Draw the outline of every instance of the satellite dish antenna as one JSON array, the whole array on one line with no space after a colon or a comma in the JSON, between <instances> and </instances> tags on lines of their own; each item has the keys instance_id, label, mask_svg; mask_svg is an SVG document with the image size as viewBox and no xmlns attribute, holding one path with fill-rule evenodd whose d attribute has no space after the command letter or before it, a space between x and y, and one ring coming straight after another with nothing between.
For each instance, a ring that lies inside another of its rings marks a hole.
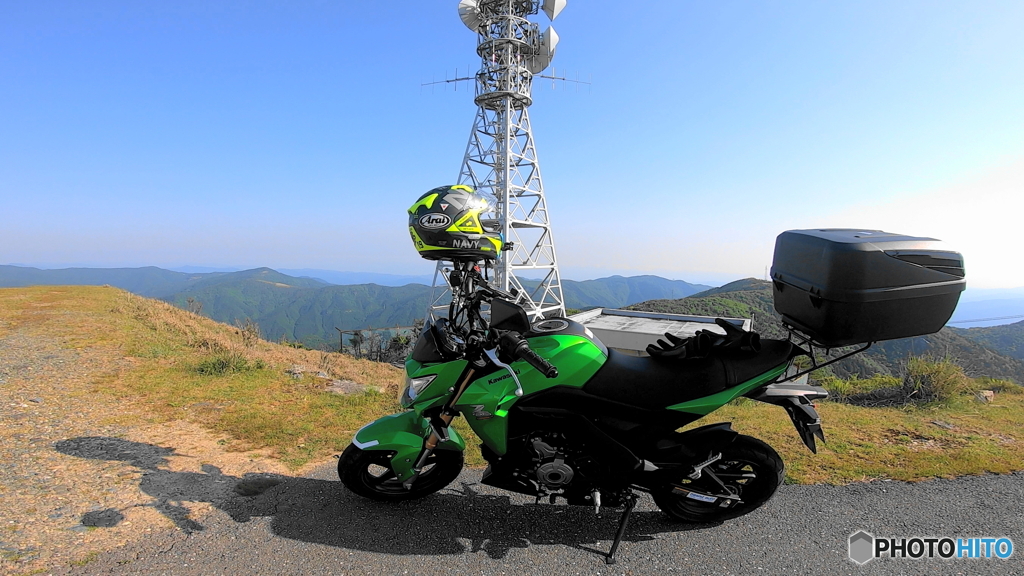
<instances>
[{"instance_id":1,"label":"satellite dish antenna","mask_svg":"<svg viewBox=\"0 0 1024 576\"><path fill-rule=\"evenodd\" d=\"M542 8L549 19L553 21L566 6L566 0L544 0Z\"/></svg>"},{"instance_id":2,"label":"satellite dish antenna","mask_svg":"<svg viewBox=\"0 0 1024 576\"><path fill-rule=\"evenodd\" d=\"M529 66L531 73L538 74L549 66L555 54L555 51L559 38L553 27L549 27L540 35L538 43L537 54L530 59Z\"/></svg>"},{"instance_id":3,"label":"satellite dish antenna","mask_svg":"<svg viewBox=\"0 0 1024 576\"><path fill-rule=\"evenodd\" d=\"M474 32L478 32L482 22L480 15L480 10L478 6L478 0L461 0L458 7L459 17L467 27ZM565 0L561 0L563 6Z\"/></svg>"}]
</instances>

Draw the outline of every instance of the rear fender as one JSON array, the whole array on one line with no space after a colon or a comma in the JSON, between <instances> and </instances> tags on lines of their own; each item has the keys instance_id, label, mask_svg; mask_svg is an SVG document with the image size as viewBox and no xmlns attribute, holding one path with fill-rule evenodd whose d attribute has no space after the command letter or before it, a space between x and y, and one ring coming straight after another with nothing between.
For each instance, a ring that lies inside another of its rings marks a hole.
<instances>
[{"instance_id":1,"label":"rear fender","mask_svg":"<svg viewBox=\"0 0 1024 576\"><path fill-rule=\"evenodd\" d=\"M432 432L427 420L412 410L383 417L363 427L354 435L352 443L362 450L389 451L394 453L391 459L392 469L400 481L404 481L413 475L412 468L423 449L425 440ZM449 440L438 444L437 450L465 450L465 441L454 427L448 427Z\"/></svg>"},{"instance_id":2,"label":"rear fender","mask_svg":"<svg viewBox=\"0 0 1024 576\"><path fill-rule=\"evenodd\" d=\"M669 444L661 446L657 458L656 464L661 467L667 467L688 466L697 461L705 459L712 453L720 450L732 442L739 434L731 428L731 423L723 422L700 427L673 436Z\"/></svg>"},{"instance_id":3,"label":"rear fender","mask_svg":"<svg viewBox=\"0 0 1024 576\"><path fill-rule=\"evenodd\" d=\"M825 442L820 416L815 409L814 400L828 398L828 392L823 388L806 384L806 375L801 382L788 382L769 385L748 395L751 399L780 406L786 410L803 442L812 453L816 453L816 446L815 437Z\"/></svg>"},{"instance_id":4,"label":"rear fender","mask_svg":"<svg viewBox=\"0 0 1024 576\"><path fill-rule=\"evenodd\" d=\"M720 450L732 442L739 434L731 428L731 422L723 422L704 426L684 432L680 437L685 447L691 451L694 456L702 456L709 451L713 452Z\"/></svg>"}]
</instances>

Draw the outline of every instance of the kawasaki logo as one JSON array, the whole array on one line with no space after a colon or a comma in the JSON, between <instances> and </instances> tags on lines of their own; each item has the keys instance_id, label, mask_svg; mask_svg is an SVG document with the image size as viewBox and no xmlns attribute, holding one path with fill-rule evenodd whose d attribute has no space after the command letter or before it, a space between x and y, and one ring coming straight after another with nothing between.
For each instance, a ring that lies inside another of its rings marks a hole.
<instances>
[{"instance_id":1,"label":"kawasaki logo","mask_svg":"<svg viewBox=\"0 0 1024 576\"><path fill-rule=\"evenodd\" d=\"M452 221L451 217L445 214L429 214L422 216L419 220L419 225L425 229L436 229L445 228L451 225Z\"/></svg>"},{"instance_id":2,"label":"kawasaki logo","mask_svg":"<svg viewBox=\"0 0 1024 576\"><path fill-rule=\"evenodd\" d=\"M487 382L488 385L493 384L498 382L512 377L511 374L507 372L502 376L490 379ZM516 370L517 375L519 372L519 370Z\"/></svg>"}]
</instances>

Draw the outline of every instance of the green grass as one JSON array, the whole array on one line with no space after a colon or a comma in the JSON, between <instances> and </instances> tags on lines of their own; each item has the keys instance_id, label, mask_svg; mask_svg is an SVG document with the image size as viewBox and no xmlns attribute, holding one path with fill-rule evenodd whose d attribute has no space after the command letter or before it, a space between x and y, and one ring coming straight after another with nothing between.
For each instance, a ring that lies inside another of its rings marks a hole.
<instances>
[{"instance_id":1,"label":"green grass","mask_svg":"<svg viewBox=\"0 0 1024 576\"><path fill-rule=\"evenodd\" d=\"M945 390L941 398L928 402L906 404L896 407L861 407L827 400L818 404L827 443L818 442L818 455L813 454L804 447L784 409L756 402L731 404L692 425L697 426L712 422L733 421L735 430L765 440L781 454L787 466L786 482L807 484L820 483L840 484L883 478L912 481L933 478L1024 470L1024 388L1011 382L987 379L961 380L962 373L938 363L925 363L914 367L909 380L945 376L951 382L938 382L939 388ZM832 382L836 387L854 392L870 391L893 382L883 379L868 379L849 382ZM997 393L992 403L981 403L975 399L974 392L981 389L993 390Z\"/></svg>"},{"instance_id":2,"label":"green grass","mask_svg":"<svg viewBox=\"0 0 1024 576\"><path fill-rule=\"evenodd\" d=\"M278 368L260 366L258 362L250 362L245 369L230 369L214 372L202 372L185 363L169 367L156 366L140 370L108 384L108 390L115 394L134 397L147 403L153 410L166 418L196 421L235 440L227 445L235 449L270 448L289 466L298 466L343 450L356 430L369 421L400 409L393 394L373 391L345 396L325 392L325 380L306 375L296 380ZM200 362L200 366L216 362L216 367L223 364L215 355Z\"/></svg>"},{"instance_id":3,"label":"green grass","mask_svg":"<svg viewBox=\"0 0 1024 576\"><path fill-rule=\"evenodd\" d=\"M242 354L237 352L232 352L213 355L200 361L194 369L198 374L212 376L217 376L226 374L259 370L266 368L266 364L260 359L251 360L247 358Z\"/></svg>"}]
</instances>

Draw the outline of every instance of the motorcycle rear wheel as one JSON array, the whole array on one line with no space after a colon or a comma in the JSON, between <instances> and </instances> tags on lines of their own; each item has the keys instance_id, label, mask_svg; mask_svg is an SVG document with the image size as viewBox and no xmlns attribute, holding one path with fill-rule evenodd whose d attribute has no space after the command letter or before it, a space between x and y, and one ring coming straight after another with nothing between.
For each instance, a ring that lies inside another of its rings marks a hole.
<instances>
[{"instance_id":1,"label":"motorcycle rear wheel","mask_svg":"<svg viewBox=\"0 0 1024 576\"><path fill-rule=\"evenodd\" d=\"M464 459L461 451L445 450L436 450L428 459L420 475L413 483L411 489L407 490L397 478L390 466L391 452L362 450L353 444L348 446L341 456L338 463L338 471L341 482L355 494L368 498L381 501L400 501L418 499L443 489L457 477L462 470Z\"/></svg>"},{"instance_id":2,"label":"motorcycle rear wheel","mask_svg":"<svg viewBox=\"0 0 1024 576\"><path fill-rule=\"evenodd\" d=\"M722 494L722 487L706 474L695 480L681 473L679 478L660 489L652 492L653 499L659 508L675 520L694 523L720 522L748 514L762 505L772 497L783 480L784 466L781 457L766 443L750 436L738 435L731 444L723 449L721 459L705 468L719 477L742 501L723 508L721 504L726 500L719 498L711 503L688 497L686 493L672 489L674 485L706 494Z\"/></svg>"}]
</instances>

